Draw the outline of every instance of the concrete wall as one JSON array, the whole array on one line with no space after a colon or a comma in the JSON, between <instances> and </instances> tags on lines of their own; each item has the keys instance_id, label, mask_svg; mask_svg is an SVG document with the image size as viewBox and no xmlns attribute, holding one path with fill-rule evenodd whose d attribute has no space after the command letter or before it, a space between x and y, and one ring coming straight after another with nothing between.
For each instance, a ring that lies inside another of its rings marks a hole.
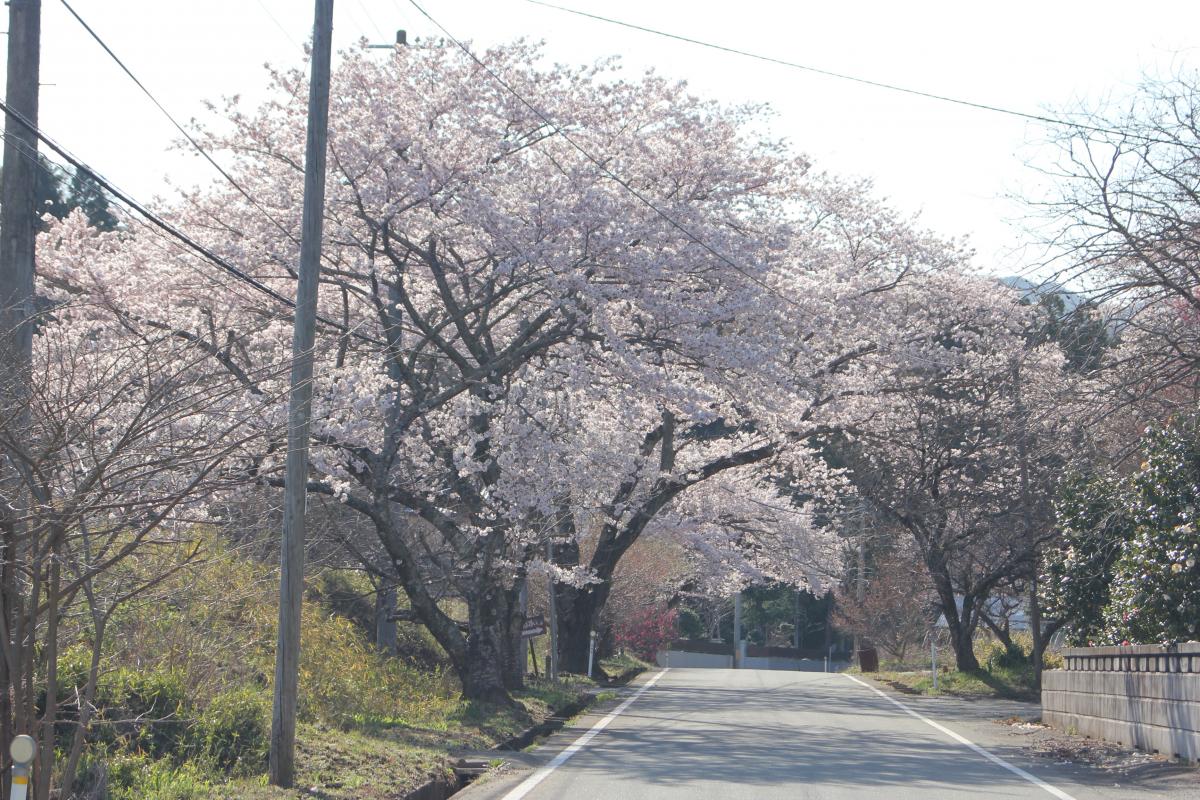
<instances>
[{"instance_id":1,"label":"concrete wall","mask_svg":"<svg viewBox=\"0 0 1200 800\"><path fill-rule=\"evenodd\" d=\"M1063 651L1067 669L1044 672L1042 690L1043 722L1058 728L1192 761L1200 761L1200 643L1188 643L1167 647L1152 645L1092 648L1073 648Z\"/></svg>"},{"instance_id":2,"label":"concrete wall","mask_svg":"<svg viewBox=\"0 0 1200 800\"><path fill-rule=\"evenodd\" d=\"M746 656L743 663L743 668L750 669L784 670L797 671L813 671L817 672L824 671L825 667L824 660L814 659ZM829 668L835 671L846 666L845 662L837 662Z\"/></svg>"},{"instance_id":3,"label":"concrete wall","mask_svg":"<svg viewBox=\"0 0 1200 800\"><path fill-rule=\"evenodd\" d=\"M793 671L799 669L800 664L799 659L771 657L763 657L745 656L742 662L742 667L746 669L789 670Z\"/></svg>"},{"instance_id":4,"label":"concrete wall","mask_svg":"<svg viewBox=\"0 0 1200 800\"><path fill-rule=\"evenodd\" d=\"M733 656L716 654L688 652L671 650L669 651L659 651L656 656L656 662L660 667L689 668L733 668Z\"/></svg>"},{"instance_id":5,"label":"concrete wall","mask_svg":"<svg viewBox=\"0 0 1200 800\"><path fill-rule=\"evenodd\" d=\"M659 650L656 656L656 662L659 667L688 668L734 668L733 656L679 651L675 650L665 651ZM771 657L757 657L747 656L742 663L742 669L758 669L820 672L825 670L824 661L817 659L798 659ZM843 661L837 661L829 665L829 671L839 671L848 667L850 663Z\"/></svg>"}]
</instances>

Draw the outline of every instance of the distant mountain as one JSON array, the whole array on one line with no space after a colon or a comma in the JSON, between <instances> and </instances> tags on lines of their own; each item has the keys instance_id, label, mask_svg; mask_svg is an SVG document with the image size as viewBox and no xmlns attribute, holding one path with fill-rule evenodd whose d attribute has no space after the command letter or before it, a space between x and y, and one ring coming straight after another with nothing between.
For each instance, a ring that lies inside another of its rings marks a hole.
<instances>
[{"instance_id":1,"label":"distant mountain","mask_svg":"<svg viewBox=\"0 0 1200 800\"><path fill-rule=\"evenodd\" d=\"M1020 276L1012 276L999 279L1000 283L1018 291L1025 297L1031 297L1035 298L1051 294L1059 296L1062 300L1064 305L1064 311L1069 314L1088 301L1087 297L1080 293L1071 291L1059 284L1050 281L1034 282Z\"/></svg>"}]
</instances>

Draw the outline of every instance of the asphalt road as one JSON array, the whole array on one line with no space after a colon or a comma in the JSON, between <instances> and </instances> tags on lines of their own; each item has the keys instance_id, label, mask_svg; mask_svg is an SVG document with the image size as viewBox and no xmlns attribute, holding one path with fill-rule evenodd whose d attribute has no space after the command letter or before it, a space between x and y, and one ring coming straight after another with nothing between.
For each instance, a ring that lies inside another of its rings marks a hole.
<instances>
[{"instance_id":1,"label":"asphalt road","mask_svg":"<svg viewBox=\"0 0 1200 800\"><path fill-rule=\"evenodd\" d=\"M591 798L610 800L848 800L952 800L971 797L1088 799L1092 798L1195 797L1190 791L1163 793L1161 787L1148 791L1114 782L1112 777L1028 757L1002 739L1001 726L977 717L954 717L953 705L923 705L920 698L888 697L843 675L759 670L675 669L649 675L617 702L578 721L523 758L525 765L488 778L457 796L463 800L587 800ZM940 725L940 729L917 717L914 713Z\"/></svg>"}]
</instances>

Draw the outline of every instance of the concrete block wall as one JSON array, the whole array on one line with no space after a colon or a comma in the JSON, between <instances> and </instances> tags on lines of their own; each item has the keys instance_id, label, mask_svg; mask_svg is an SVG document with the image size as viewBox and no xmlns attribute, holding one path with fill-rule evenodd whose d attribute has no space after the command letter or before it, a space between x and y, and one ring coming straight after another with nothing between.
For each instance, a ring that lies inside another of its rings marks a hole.
<instances>
[{"instance_id":1,"label":"concrete block wall","mask_svg":"<svg viewBox=\"0 0 1200 800\"><path fill-rule=\"evenodd\" d=\"M732 654L728 655L708 653L701 653L673 650L659 650L656 657L656 664L661 667L688 668L723 668L728 669L734 667L734 660Z\"/></svg>"},{"instance_id":2,"label":"concrete block wall","mask_svg":"<svg viewBox=\"0 0 1200 800\"><path fill-rule=\"evenodd\" d=\"M1043 672L1042 697L1042 721L1054 727L1192 761L1200 761L1200 642L1168 646L1148 645L1067 649L1063 652L1066 669Z\"/></svg>"}]
</instances>

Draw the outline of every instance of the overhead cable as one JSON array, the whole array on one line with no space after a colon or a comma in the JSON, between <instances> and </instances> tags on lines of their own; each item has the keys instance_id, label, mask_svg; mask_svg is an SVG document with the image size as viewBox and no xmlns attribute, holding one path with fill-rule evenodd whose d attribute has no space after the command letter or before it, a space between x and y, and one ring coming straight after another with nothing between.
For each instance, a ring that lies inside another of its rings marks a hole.
<instances>
[{"instance_id":1,"label":"overhead cable","mask_svg":"<svg viewBox=\"0 0 1200 800\"><path fill-rule=\"evenodd\" d=\"M730 46L719 44L559 5L543 0L525 0L529 3L616 26L785 67L886 90L1015 117L1061 127L1066 127L1142 141L1169 145L1178 143L1167 140L1112 128L1069 121L1048 116L960 98L852 75L757 53Z\"/></svg>"},{"instance_id":2,"label":"overhead cable","mask_svg":"<svg viewBox=\"0 0 1200 800\"><path fill-rule=\"evenodd\" d=\"M294 310L294 301L256 279L169 223L124 192L52 139L22 114L9 106L6 102L0 100L0 109L27 129L38 139L60 157L153 225L181 243L186 247L242 282ZM385 343L332 320L318 316L318 321L343 333L376 345L384 345Z\"/></svg>"},{"instance_id":3,"label":"overhead cable","mask_svg":"<svg viewBox=\"0 0 1200 800\"><path fill-rule=\"evenodd\" d=\"M67 0L59 0L62 4L96 42L184 137L191 146L236 190L294 243L298 243L296 237L263 206L223 167L211 155L191 134L159 101L88 23L74 9Z\"/></svg>"}]
</instances>

